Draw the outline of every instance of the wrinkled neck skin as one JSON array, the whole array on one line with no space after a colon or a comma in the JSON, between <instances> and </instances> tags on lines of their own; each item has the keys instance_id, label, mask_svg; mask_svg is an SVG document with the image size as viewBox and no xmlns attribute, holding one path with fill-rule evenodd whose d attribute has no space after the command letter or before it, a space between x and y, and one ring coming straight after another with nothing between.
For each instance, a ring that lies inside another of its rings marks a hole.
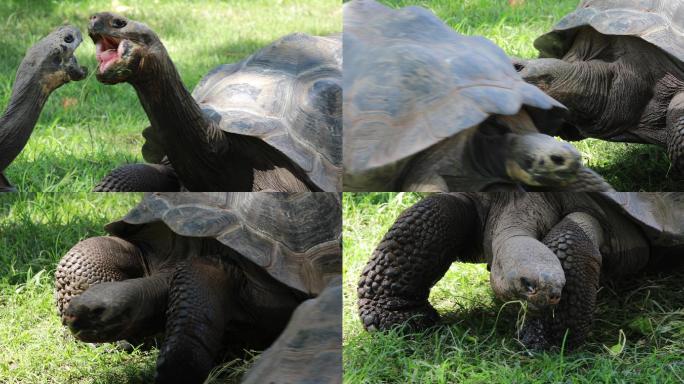
<instances>
[{"instance_id":1,"label":"wrinkled neck skin","mask_svg":"<svg viewBox=\"0 0 684 384\"><path fill-rule=\"evenodd\" d=\"M654 86L668 74L684 74L682 64L677 62L653 45L634 37L602 35L590 28L585 28L579 31L570 50L561 60L556 60L557 65L549 65L545 74L541 71L532 77L528 76L537 64L546 65L554 59L530 60L530 66L521 73L526 79L568 107L571 112L568 121L576 127L584 137L595 137L610 140L643 142L635 137L620 137L627 131L635 130L646 115L651 114L649 102L654 96ZM654 113L661 116L666 110L662 110Z\"/></svg>"},{"instance_id":2,"label":"wrinkled neck skin","mask_svg":"<svg viewBox=\"0 0 684 384\"><path fill-rule=\"evenodd\" d=\"M503 134L491 134L483 133L486 129L482 127L475 127L445 140L423 151L414 158L406 169L402 186L397 190L409 190L429 192L448 191L520 190L518 186L507 176L504 159L506 154L507 136Z\"/></svg>"},{"instance_id":3,"label":"wrinkled neck skin","mask_svg":"<svg viewBox=\"0 0 684 384\"><path fill-rule=\"evenodd\" d=\"M146 56L144 60L147 75L142 78L138 77L131 82L152 125L159 133L170 161L188 189L193 190L206 190L213 182L210 176L213 172L197 172L198 168L205 167L210 170L221 162L215 160L220 154L220 149L227 139L226 135L207 121L197 103L184 86L176 69L163 47L159 47L155 54ZM229 173L231 167L226 167L220 171Z\"/></svg>"},{"instance_id":4,"label":"wrinkled neck skin","mask_svg":"<svg viewBox=\"0 0 684 384\"><path fill-rule=\"evenodd\" d=\"M49 95L42 91L37 79L37 75L28 75L22 74L20 69L15 82L9 104L5 112L0 119L0 173L19 155L26 144L37 121L41 111Z\"/></svg>"}]
</instances>

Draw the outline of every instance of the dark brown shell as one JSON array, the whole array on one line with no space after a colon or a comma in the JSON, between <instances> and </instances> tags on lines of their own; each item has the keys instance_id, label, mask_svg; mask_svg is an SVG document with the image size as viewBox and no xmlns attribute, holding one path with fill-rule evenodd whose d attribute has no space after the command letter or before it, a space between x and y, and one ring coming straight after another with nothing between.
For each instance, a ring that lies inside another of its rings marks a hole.
<instances>
[{"instance_id":1,"label":"dark brown shell","mask_svg":"<svg viewBox=\"0 0 684 384\"><path fill-rule=\"evenodd\" d=\"M684 1L678 0L583 0L575 11L567 15L555 26L553 31L539 37L535 42L535 46L540 52L540 57L562 58L569 50L578 28L584 26L590 26L602 34L611 35L632 36L640 38L660 48L667 53L684 62Z\"/></svg>"},{"instance_id":2,"label":"dark brown shell","mask_svg":"<svg viewBox=\"0 0 684 384\"><path fill-rule=\"evenodd\" d=\"M600 195L605 199L642 227L646 235L654 245L663 247L682 246L684 242L684 193L679 192L657 193L641 193L631 192L627 193L607 192Z\"/></svg>"},{"instance_id":3,"label":"dark brown shell","mask_svg":"<svg viewBox=\"0 0 684 384\"><path fill-rule=\"evenodd\" d=\"M341 274L341 206L339 193L261 193L150 193L145 195L144 199L121 220L110 224L105 228L113 235L124 237L138 225L161 221L173 232L181 236L214 238L266 271L277 280L291 287L311 295L319 294L331 278Z\"/></svg>"},{"instance_id":4,"label":"dark brown shell","mask_svg":"<svg viewBox=\"0 0 684 384\"><path fill-rule=\"evenodd\" d=\"M217 122L219 127L226 132L257 137L284 154L305 171L313 183L325 191L341 191L342 157L342 49L340 36L320 37L303 34L292 34L278 40L238 63L220 66L205 76L193 91L193 95L207 117Z\"/></svg>"},{"instance_id":5,"label":"dark brown shell","mask_svg":"<svg viewBox=\"0 0 684 384\"><path fill-rule=\"evenodd\" d=\"M482 37L463 36L450 28L428 10L418 7L409 7L395 10L370 0L357 0L344 5L344 30L343 35L344 57L344 155L345 173L360 173L394 164L464 130L476 126L492 114L516 115L524 105L546 110L563 107L537 88L525 82L515 70L509 57L492 42Z\"/></svg>"}]
</instances>

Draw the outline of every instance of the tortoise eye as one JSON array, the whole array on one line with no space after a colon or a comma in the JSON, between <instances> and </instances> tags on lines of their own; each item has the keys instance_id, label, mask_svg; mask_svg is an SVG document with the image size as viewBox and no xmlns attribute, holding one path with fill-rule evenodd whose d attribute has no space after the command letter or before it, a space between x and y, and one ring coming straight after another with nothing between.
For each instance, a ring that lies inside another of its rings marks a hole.
<instances>
[{"instance_id":1,"label":"tortoise eye","mask_svg":"<svg viewBox=\"0 0 684 384\"><path fill-rule=\"evenodd\" d=\"M112 22L112 26L115 28L122 28L126 26L126 21L121 19L114 19Z\"/></svg>"},{"instance_id":2,"label":"tortoise eye","mask_svg":"<svg viewBox=\"0 0 684 384\"><path fill-rule=\"evenodd\" d=\"M71 35L67 35L64 39L65 42L68 43L72 43L74 41L74 37Z\"/></svg>"}]
</instances>

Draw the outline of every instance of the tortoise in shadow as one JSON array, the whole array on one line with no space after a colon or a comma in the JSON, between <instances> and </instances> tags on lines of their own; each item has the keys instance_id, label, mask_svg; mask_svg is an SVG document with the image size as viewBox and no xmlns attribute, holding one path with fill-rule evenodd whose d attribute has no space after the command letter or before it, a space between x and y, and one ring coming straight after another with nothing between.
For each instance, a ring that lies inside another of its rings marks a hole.
<instances>
[{"instance_id":1,"label":"tortoise in shadow","mask_svg":"<svg viewBox=\"0 0 684 384\"><path fill-rule=\"evenodd\" d=\"M28 141L42 109L51 93L61 86L71 81L79 81L85 78L88 69L79 65L73 53L82 41L82 36L78 28L68 25L57 28L48 35L37 42L28 50L17 71L9 103L5 112L0 118L0 192L15 191L3 172L20 153Z\"/></svg>"}]
</instances>

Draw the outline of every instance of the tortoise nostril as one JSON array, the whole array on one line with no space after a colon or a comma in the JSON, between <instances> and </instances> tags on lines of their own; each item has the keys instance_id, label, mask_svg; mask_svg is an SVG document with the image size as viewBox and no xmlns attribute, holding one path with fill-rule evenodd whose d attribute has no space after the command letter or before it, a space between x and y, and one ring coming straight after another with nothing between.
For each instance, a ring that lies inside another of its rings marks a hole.
<instances>
[{"instance_id":1,"label":"tortoise nostril","mask_svg":"<svg viewBox=\"0 0 684 384\"><path fill-rule=\"evenodd\" d=\"M562 156L557 155L553 155L552 154L551 159L556 165L560 165L564 164L565 160Z\"/></svg>"},{"instance_id":2,"label":"tortoise nostril","mask_svg":"<svg viewBox=\"0 0 684 384\"><path fill-rule=\"evenodd\" d=\"M536 284L526 278L522 277L520 280L522 286L528 293L533 294L536 292Z\"/></svg>"},{"instance_id":3,"label":"tortoise nostril","mask_svg":"<svg viewBox=\"0 0 684 384\"><path fill-rule=\"evenodd\" d=\"M91 310L91 315L92 313L93 317L98 317L102 315L104 313L105 309L103 306L99 306L97 307L96 307Z\"/></svg>"}]
</instances>

